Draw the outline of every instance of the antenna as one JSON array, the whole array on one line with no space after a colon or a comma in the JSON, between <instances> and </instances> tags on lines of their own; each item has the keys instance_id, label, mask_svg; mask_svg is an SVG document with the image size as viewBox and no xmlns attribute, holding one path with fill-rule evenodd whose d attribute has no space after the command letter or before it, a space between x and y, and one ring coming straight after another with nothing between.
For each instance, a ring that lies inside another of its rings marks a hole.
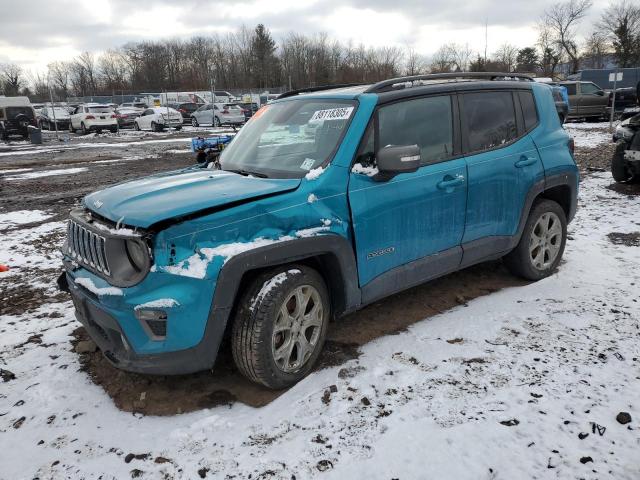
<instances>
[{"instance_id":1,"label":"antenna","mask_svg":"<svg viewBox=\"0 0 640 480\"><path fill-rule=\"evenodd\" d=\"M485 22L485 40L484 59L485 67L486 69L487 58L487 54L488 34L488 17L486 17Z\"/></svg>"}]
</instances>

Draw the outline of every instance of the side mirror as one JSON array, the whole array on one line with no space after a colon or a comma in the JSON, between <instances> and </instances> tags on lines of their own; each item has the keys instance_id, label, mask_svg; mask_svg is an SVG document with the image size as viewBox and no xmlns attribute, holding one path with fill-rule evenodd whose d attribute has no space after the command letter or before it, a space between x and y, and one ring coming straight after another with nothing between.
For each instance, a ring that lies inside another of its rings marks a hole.
<instances>
[{"instance_id":1,"label":"side mirror","mask_svg":"<svg viewBox=\"0 0 640 480\"><path fill-rule=\"evenodd\" d=\"M404 173L409 173L417 171L421 164L421 155L419 147L415 145L386 146L379 150L376 156L378 170L379 172L373 179L377 181L387 181L399 174Z\"/></svg>"}]
</instances>

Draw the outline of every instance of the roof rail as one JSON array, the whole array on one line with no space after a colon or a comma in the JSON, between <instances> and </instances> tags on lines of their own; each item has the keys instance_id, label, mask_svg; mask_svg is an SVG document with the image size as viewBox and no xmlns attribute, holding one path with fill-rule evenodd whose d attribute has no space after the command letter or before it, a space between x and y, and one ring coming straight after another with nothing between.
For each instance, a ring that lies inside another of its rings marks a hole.
<instances>
[{"instance_id":1,"label":"roof rail","mask_svg":"<svg viewBox=\"0 0 640 480\"><path fill-rule=\"evenodd\" d=\"M309 87L301 89L288 91L280 95L278 98L279 99L285 98L305 93L309 93L326 90L332 89L345 88L364 85L360 83L348 83L344 84L326 85L314 87Z\"/></svg>"},{"instance_id":2,"label":"roof rail","mask_svg":"<svg viewBox=\"0 0 640 480\"><path fill-rule=\"evenodd\" d=\"M382 81L375 84L366 89L364 93L377 93L392 89L396 85L406 88L405 84L420 81L443 80L493 80L507 80L516 79L520 81L534 81L533 77L529 75L518 73L484 72L457 72L455 73L446 73L419 75L400 77Z\"/></svg>"}]
</instances>

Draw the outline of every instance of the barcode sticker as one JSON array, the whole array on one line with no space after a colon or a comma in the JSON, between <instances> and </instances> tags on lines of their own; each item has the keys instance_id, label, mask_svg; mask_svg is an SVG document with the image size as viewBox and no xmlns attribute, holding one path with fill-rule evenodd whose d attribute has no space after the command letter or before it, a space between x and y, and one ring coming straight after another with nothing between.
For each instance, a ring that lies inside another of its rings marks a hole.
<instances>
[{"instance_id":1,"label":"barcode sticker","mask_svg":"<svg viewBox=\"0 0 640 480\"><path fill-rule=\"evenodd\" d=\"M354 109L353 105L349 107L345 107L322 110L316 111L311 118L310 121L331 120L345 120L349 118Z\"/></svg>"}]
</instances>

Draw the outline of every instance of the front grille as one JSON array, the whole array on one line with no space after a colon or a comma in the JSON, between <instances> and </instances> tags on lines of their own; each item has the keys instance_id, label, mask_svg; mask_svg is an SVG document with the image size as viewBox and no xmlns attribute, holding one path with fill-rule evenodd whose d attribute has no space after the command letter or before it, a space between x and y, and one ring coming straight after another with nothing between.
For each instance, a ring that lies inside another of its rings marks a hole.
<instances>
[{"instance_id":1,"label":"front grille","mask_svg":"<svg viewBox=\"0 0 640 480\"><path fill-rule=\"evenodd\" d=\"M68 254L73 260L97 271L105 275L110 275L110 271L107 259L105 247L105 238L92 231L88 230L71 219L68 225Z\"/></svg>"}]
</instances>

